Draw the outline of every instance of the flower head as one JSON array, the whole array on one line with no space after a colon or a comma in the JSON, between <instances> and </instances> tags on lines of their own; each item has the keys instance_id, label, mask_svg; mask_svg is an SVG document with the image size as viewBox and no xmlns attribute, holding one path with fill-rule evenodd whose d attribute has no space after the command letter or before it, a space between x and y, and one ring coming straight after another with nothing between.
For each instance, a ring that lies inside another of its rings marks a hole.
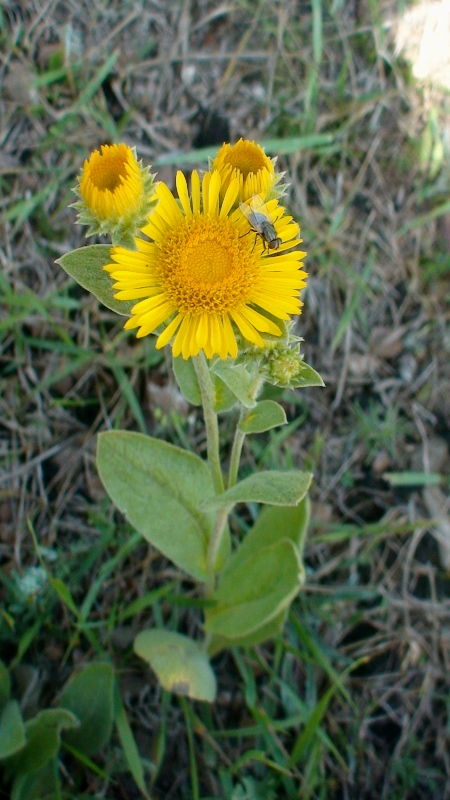
<instances>
[{"instance_id":1,"label":"flower head","mask_svg":"<svg viewBox=\"0 0 450 800\"><path fill-rule=\"evenodd\" d=\"M73 191L81 198L73 206L79 210L78 223L90 225L88 235L110 233L115 241L131 242L135 232L145 221L154 199L153 178L147 169L137 160L135 150L123 144L101 145L101 154L97 149L92 153L89 160L85 160L78 187Z\"/></svg>"},{"instance_id":2,"label":"flower head","mask_svg":"<svg viewBox=\"0 0 450 800\"><path fill-rule=\"evenodd\" d=\"M202 183L194 170L190 195L183 173L177 173L178 203L164 182L157 185L156 192L159 202L142 231L152 242L136 237L136 251L114 246L111 251L112 263L105 267L114 281L117 300L141 300L132 309L132 316L124 326L128 329L138 328L138 338L150 334L162 325L167 325L158 336L156 347L161 348L173 339L173 355L187 358L197 355L201 349L209 359L217 353L222 359L238 356L238 340L250 342L260 348L264 346L263 333L281 337L281 330L274 320L286 320L301 311L300 291L305 285L306 274L302 269L303 252L291 250L299 243L299 227L276 200L268 201L267 208L280 243L275 255L266 248L261 236L257 236L240 208L233 209L239 190L239 179L231 180L221 201L220 196L221 181L219 172L205 173Z\"/></svg>"},{"instance_id":3,"label":"flower head","mask_svg":"<svg viewBox=\"0 0 450 800\"><path fill-rule=\"evenodd\" d=\"M232 180L239 180L238 200L243 201L248 200L254 195L260 195L264 201L273 196L280 197L283 193L283 187L276 187L285 173L275 173L276 158L270 159L265 153L261 146L252 141L240 138L234 145L228 144L223 144L212 164L212 170L217 170L221 177L221 192L225 193Z\"/></svg>"}]
</instances>

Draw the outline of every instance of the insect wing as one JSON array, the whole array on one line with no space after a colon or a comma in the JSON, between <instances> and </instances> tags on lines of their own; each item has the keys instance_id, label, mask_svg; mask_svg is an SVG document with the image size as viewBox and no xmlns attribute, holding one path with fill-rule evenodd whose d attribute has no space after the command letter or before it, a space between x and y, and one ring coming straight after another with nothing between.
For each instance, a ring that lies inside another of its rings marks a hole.
<instances>
[{"instance_id":1,"label":"insect wing","mask_svg":"<svg viewBox=\"0 0 450 800\"><path fill-rule=\"evenodd\" d=\"M240 203L240 209L255 232L260 235L263 241L264 249L267 245L267 249L278 249L281 243L281 239L277 237L276 230L270 214L260 195L254 194L249 203Z\"/></svg>"},{"instance_id":2,"label":"insect wing","mask_svg":"<svg viewBox=\"0 0 450 800\"><path fill-rule=\"evenodd\" d=\"M262 224L265 220L263 216L258 214L258 212L255 212L249 204L240 202L239 206L241 211L248 221L251 226L257 233L261 233Z\"/></svg>"},{"instance_id":3,"label":"insect wing","mask_svg":"<svg viewBox=\"0 0 450 800\"><path fill-rule=\"evenodd\" d=\"M270 214L261 196L257 194L253 194L250 203L250 207L256 212L264 215L270 222L271 220Z\"/></svg>"},{"instance_id":4,"label":"insect wing","mask_svg":"<svg viewBox=\"0 0 450 800\"><path fill-rule=\"evenodd\" d=\"M252 198L251 203L255 216L257 216L261 229L261 234L267 243L269 249L276 249L280 246L281 242L277 235L273 220L267 207L264 203L260 195L253 195Z\"/></svg>"}]
</instances>

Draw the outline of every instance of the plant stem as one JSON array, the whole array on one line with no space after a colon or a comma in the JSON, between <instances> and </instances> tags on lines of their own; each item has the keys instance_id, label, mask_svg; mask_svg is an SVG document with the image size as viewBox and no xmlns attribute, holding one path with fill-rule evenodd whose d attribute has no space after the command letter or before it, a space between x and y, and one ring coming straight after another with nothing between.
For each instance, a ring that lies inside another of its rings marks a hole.
<instances>
[{"instance_id":1,"label":"plant stem","mask_svg":"<svg viewBox=\"0 0 450 800\"><path fill-rule=\"evenodd\" d=\"M224 484L219 453L219 436L217 416L214 410L214 389L209 370L204 354L200 352L193 360L194 366L199 384L202 399L207 439L207 447L208 461L216 494L224 493ZM207 565L210 576L210 583L208 587L208 592L213 591L214 587L215 568L218 554L226 526L228 514L228 509L218 511L215 525L208 545L207 558Z\"/></svg>"},{"instance_id":2,"label":"plant stem","mask_svg":"<svg viewBox=\"0 0 450 800\"><path fill-rule=\"evenodd\" d=\"M241 453L246 434L239 429L239 424L245 419L248 410L241 404L240 410L240 414L234 437L231 455L227 488L233 487L237 482L239 465L240 461ZM257 397L263 383L263 379L257 374L249 391L249 396L255 398Z\"/></svg>"},{"instance_id":3,"label":"plant stem","mask_svg":"<svg viewBox=\"0 0 450 800\"><path fill-rule=\"evenodd\" d=\"M207 438L207 455L216 495L221 494L224 490L224 485L219 454L219 436L217 416L214 410L214 389L207 363L202 350L197 356L192 359L199 384L201 394Z\"/></svg>"},{"instance_id":4,"label":"plant stem","mask_svg":"<svg viewBox=\"0 0 450 800\"><path fill-rule=\"evenodd\" d=\"M236 427L235 434L232 447L227 488L233 487L237 481L239 465L242 448L245 438L245 433L239 429L238 425L244 418L247 410L242 406L241 406L238 424Z\"/></svg>"}]
</instances>

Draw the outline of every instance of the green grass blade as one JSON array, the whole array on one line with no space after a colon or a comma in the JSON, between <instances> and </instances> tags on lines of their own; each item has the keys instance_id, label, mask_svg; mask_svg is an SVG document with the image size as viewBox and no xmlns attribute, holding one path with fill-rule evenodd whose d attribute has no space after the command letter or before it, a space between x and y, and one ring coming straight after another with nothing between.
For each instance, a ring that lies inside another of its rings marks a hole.
<instances>
[{"instance_id":1,"label":"green grass blade","mask_svg":"<svg viewBox=\"0 0 450 800\"><path fill-rule=\"evenodd\" d=\"M183 711L186 723L186 730L188 739L189 757L191 779L192 795L193 800L200 800L198 772L195 751L191 713L190 707L185 697L180 697L179 699L181 707Z\"/></svg>"},{"instance_id":2,"label":"green grass blade","mask_svg":"<svg viewBox=\"0 0 450 800\"><path fill-rule=\"evenodd\" d=\"M112 71L119 56L119 52L115 50L99 70L95 76L86 86L82 92L74 106L70 109L70 113L73 114L81 110L92 98L98 91L102 84Z\"/></svg>"},{"instance_id":3,"label":"green grass blade","mask_svg":"<svg viewBox=\"0 0 450 800\"><path fill-rule=\"evenodd\" d=\"M438 473L431 473L408 471L404 471L402 472L389 472L383 473L382 477L393 487L431 486L436 485L441 485L444 481L444 476Z\"/></svg>"},{"instance_id":4,"label":"green grass blade","mask_svg":"<svg viewBox=\"0 0 450 800\"><path fill-rule=\"evenodd\" d=\"M116 727L126 760L128 766L135 782L145 798L150 799L146 786L143 766L133 733L129 724L125 709L123 704L118 685L116 680L114 691L114 707Z\"/></svg>"},{"instance_id":5,"label":"green grass blade","mask_svg":"<svg viewBox=\"0 0 450 800\"><path fill-rule=\"evenodd\" d=\"M321 0L312 0L312 21L313 43L313 55L314 61L317 67L319 68L322 60L323 44L323 24L322 5Z\"/></svg>"}]
</instances>

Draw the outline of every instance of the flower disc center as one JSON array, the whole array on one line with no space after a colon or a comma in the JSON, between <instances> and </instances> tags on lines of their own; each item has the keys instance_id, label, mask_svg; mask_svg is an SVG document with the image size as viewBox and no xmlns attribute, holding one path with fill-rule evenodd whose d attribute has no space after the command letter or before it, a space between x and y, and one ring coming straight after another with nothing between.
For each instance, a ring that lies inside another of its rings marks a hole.
<instances>
[{"instance_id":1,"label":"flower disc center","mask_svg":"<svg viewBox=\"0 0 450 800\"><path fill-rule=\"evenodd\" d=\"M175 306L184 313L200 314L207 312L216 312L223 313L241 303L245 303L254 286L259 274L258 259L228 220L215 217L194 216L172 231L161 249L159 263L160 279Z\"/></svg>"},{"instance_id":2,"label":"flower disc center","mask_svg":"<svg viewBox=\"0 0 450 800\"><path fill-rule=\"evenodd\" d=\"M112 157L108 156L102 156L95 165L91 169L91 179L93 183L99 191L103 191L108 190L112 192L122 183L122 178L126 179L126 174L125 161L119 156Z\"/></svg>"},{"instance_id":3,"label":"flower disc center","mask_svg":"<svg viewBox=\"0 0 450 800\"><path fill-rule=\"evenodd\" d=\"M191 280L195 283L215 284L220 283L228 277L233 269L233 258L229 248L222 245L220 241L215 241L208 236L188 243L185 253L185 258L189 265Z\"/></svg>"},{"instance_id":4,"label":"flower disc center","mask_svg":"<svg viewBox=\"0 0 450 800\"><path fill-rule=\"evenodd\" d=\"M237 168L241 172L244 179L245 180L249 174L257 172L267 167L267 158L261 149L250 143L243 143L240 147L238 142L230 151L227 155L225 160L233 169Z\"/></svg>"}]
</instances>

